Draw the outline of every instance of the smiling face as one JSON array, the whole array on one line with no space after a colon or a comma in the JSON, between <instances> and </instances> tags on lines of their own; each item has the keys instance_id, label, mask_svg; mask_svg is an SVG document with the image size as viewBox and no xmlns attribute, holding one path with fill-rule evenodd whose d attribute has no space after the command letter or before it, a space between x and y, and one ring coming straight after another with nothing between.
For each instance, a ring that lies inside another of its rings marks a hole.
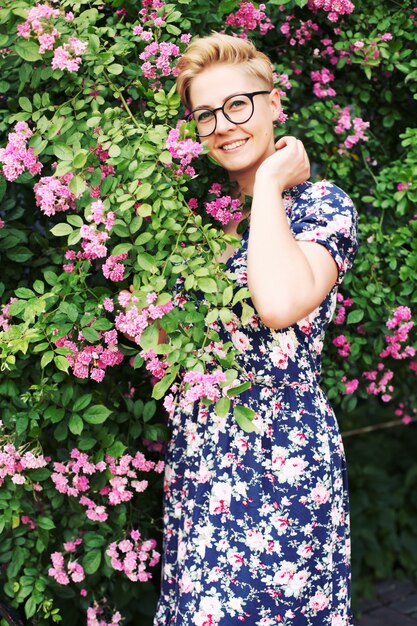
<instances>
[{"instance_id":1,"label":"smiling face","mask_svg":"<svg viewBox=\"0 0 417 626\"><path fill-rule=\"evenodd\" d=\"M217 124L214 133L200 140L207 142L211 156L224 168L228 171L231 179L237 181L241 189L249 192L252 188L257 169L264 160L275 152L273 125L281 109L278 92L275 88L271 93L257 95L253 97L254 109L252 117L243 124L233 123L224 116L221 111L216 111ZM217 64L209 67L192 79L189 92L192 110L203 107L214 109L222 106L231 95L247 93L263 90L269 90L267 83L255 76L248 73L243 65L233 65Z\"/></svg>"}]
</instances>

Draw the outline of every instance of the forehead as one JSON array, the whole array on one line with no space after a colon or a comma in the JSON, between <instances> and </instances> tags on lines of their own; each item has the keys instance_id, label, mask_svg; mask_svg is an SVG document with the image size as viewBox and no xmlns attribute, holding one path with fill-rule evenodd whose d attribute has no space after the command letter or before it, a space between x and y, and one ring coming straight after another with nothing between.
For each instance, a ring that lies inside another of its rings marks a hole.
<instances>
[{"instance_id":1,"label":"forehead","mask_svg":"<svg viewBox=\"0 0 417 626\"><path fill-rule=\"evenodd\" d=\"M243 64L214 64L204 70L192 79L189 92L191 108L193 109L203 106L215 107L221 105L228 96L241 92L248 92L264 88L264 81L247 71Z\"/></svg>"}]
</instances>

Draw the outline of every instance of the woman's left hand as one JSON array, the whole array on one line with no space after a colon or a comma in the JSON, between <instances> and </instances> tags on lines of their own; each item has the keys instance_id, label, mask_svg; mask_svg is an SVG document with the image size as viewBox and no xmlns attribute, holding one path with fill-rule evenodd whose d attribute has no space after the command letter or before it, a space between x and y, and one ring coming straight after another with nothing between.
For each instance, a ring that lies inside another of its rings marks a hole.
<instances>
[{"instance_id":1,"label":"woman's left hand","mask_svg":"<svg viewBox=\"0 0 417 626\"><path fill-rule=\"evenodd\" d=\"M275 144L276 152L263 161L256 173L256 178L265 177L272 179L276 182L281 192L305 181L310 177L310 163L302 141L292 136L286 136L279 139Z\"/></svg>"}]
</instances>

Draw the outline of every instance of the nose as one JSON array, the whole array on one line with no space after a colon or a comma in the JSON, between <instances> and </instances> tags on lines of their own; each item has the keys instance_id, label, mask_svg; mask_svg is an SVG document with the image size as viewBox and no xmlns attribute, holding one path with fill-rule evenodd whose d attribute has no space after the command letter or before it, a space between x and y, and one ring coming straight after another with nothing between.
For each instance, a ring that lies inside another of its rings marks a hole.
<instances>
[{"instance_id":1,"label":"nose","mask_svg":"<svg viewBox=\"0 0 417 626\"><path fill-rule=\"evenodd\" d=\"M216 112L217 119L216 130L215 132L219 133L223 133L226 132L232 128L236 128L236 124L227 119L222 110L220 110Z\"/></svg>"}]
</instances>

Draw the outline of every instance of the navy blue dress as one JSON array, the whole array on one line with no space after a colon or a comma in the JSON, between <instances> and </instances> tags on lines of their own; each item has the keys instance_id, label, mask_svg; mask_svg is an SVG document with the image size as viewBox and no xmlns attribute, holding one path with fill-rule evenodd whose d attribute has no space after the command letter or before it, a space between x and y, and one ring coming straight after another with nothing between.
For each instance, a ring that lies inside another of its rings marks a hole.
<instances>
[{"instance_id":1,"label":"navy blue dress","mask_svg":"<svg viewBox=\"0 0 417 626\"><path fill-rule=\"evenodd\" d=\"M239 363L244 372L239 381L252 380L251 389L240 395L237 401L255 410L256 432L246 433L238 426L231 412L226 418L216 415L214 406L195 405L190 409L178 407L171 414L172 435L166 458L164 521L165 526L162 588L154 626L231 626L240 623L252 626L350 626L350 546L348 497L345 458L339 430L334 413L320 386L321 351L325 332L335 310L337 288L353 261L357 248L357 215L350 198L331 182L322 181L314 184L305 183L285 192L284 204L291 230L297 240L318 242L326 247L336 262L339 272L337 281L319 307L290 327L278 331L266 327L256 314L243 326L236 314L228 324L214 323L223 342L231 341L239 351ZM227 267L235 273L236 289L247 285L246 269L248 229L239 248L227 262Z\"/></svg>"}]
</instances>

